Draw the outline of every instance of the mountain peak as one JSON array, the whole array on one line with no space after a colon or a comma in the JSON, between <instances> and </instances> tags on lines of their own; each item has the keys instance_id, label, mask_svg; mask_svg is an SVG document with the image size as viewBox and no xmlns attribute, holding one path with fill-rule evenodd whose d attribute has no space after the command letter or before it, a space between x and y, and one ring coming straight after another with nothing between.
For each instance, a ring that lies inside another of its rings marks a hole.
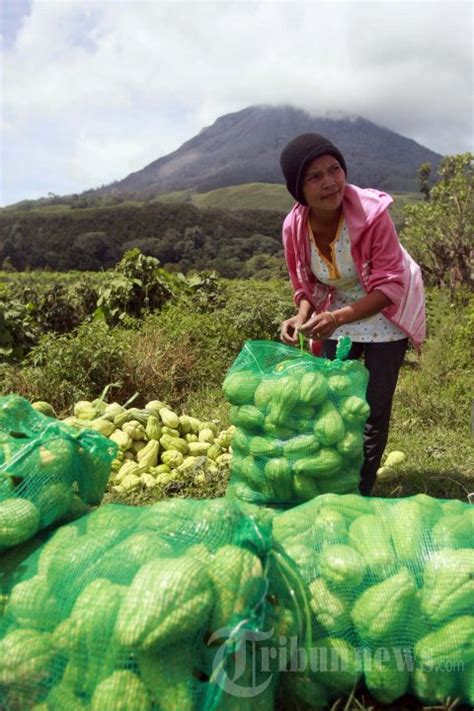
<instances>
[{"instance_id":1,"label":"mountain peak","mask_svg":"<svg viewBox=\"0 0 474 711\"><path fill-rule=\"evenodd\" d=\"M416 173L420 164L429 161L435 168L441 159L440 155L388 129L379 126L360 116L350 115L317 116L303 109L288 105L279 106L262 104L252 106L218 117L212 125L204 128L175 151L152 162L142 169L98 192L134 193L140 195L154 195L165 192L190 189L201 193L217 188L253 182L283 183L279 162L280 153L286 143L300 133L317 132L327 136L342 152L348 165L349 181L361 186L394 191L417 191Z\"/></svg>"}]
</instances>

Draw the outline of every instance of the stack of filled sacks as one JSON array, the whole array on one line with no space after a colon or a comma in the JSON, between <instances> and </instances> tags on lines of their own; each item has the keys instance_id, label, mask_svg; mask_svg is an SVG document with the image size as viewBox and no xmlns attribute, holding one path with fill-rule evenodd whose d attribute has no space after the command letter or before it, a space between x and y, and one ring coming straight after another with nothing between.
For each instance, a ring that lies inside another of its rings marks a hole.
<instances>
[{"instance_id":1,"label":"stack of filled sacks","mask_svg":"<svg viewBox=\"0 0 474 711\"><path fill-rule=\"evenodd\" d=\"M228 492L242 500L262 504L298 504L326 492L345 493L358 491L363 453L363 431L370 409L365 399L368 377L366 368L357 361L345 361L351 345L349 339L340 340L335 361L319 358L282 344L270 341L247 341L223 382L224 395L231 406L230 419L235 428L232 441L231 479Z\"/></svg>"},{"instance_id":2,"label":"stack of filled sacks","mask_svg":"<svg viewBox=\"0 0 474 711\"><path fill-rule=\"evenodd\" d=\"M22 396L10 395L0 399L0 551L30 539L36 532L65 517L85 512L87 506L100 503L106 488L113 460L117 452L117 445L97 432L77 430L37 411Z\"/></svg>"},{"instance_id":3,"label":"stack of filled sacks","mask_svg":"<svg viewBox=\"0 0 474 711\"><path fill-rule=\"evenodd\" d=\"M293 633L301 636L303 631L286 607L293 604L294 593L285 581L282 592L277 576L270 596L267 573L271 547L271 520L267 512L224 499L211 501L172 500L141 508L108 504L61 528L32 552L12 551L3 555L17 558L2 561L0 623L0 707L6 711L20 708L38 711L105 711L189 711L205 709L273 709L276 675L257 698L246 700L245 690L251 682L253 664L237 672L244 694L225 692L225 682L233 677L239 658L253 631L273 626L275 635L289 630L288 619ZM283 561L279 564L288 571L291 566Z\"/></svg>"},{"instance_id":4,"label":"stack of filled sacks","mask_svg":"<svg viewBox=\"0 0 474 711\"><path fill-rule=\"evenodd\" d=\"M340 496L328 494L276 517L273 522L274 538L297 564L305 584L312 617L312 668L306 663L297 673L281 674L284 697L314 709L324 707L331 699L351 690L362 677L375 699L384 703L392 702L406 693L414 694L424 703L438 703L454 697L474 705L474 507L459 501L443 501L420 495L400 500L370 499L352 495Z\"/></svg>"}]
</instances>

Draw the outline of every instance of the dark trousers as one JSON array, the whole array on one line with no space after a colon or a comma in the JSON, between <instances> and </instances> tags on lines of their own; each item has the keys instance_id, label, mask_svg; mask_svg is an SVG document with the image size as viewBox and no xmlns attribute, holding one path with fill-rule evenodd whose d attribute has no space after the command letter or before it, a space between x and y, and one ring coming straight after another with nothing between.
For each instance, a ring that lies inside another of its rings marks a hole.
<instances>
[{"instance_id":1,"label":"dark trousers","mask_svg":"<svg viewBox=\"0 0 474 711\"><path fill-rule=\"evenodd\" d=\"M369 372L369 378L366 398L371 410L364 432L364 460L361 470L360 494L369 495L374 484L388 437L393 397L397 382L399 371L402 364L409 339L403 339L398 341L374 343L367 343L357 342L353 343L348 359L358 359L364 354L364 363ZM334 360L337 340L327 340L324 344L322 355L327 358Z\"/></svg>"}]
</instances>

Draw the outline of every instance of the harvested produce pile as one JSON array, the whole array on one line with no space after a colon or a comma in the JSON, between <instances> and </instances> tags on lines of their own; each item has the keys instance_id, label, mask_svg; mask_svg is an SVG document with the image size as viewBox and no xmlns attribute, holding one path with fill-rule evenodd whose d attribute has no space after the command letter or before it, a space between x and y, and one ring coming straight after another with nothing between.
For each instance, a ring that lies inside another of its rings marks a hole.
<instances>
[{"instance_id":1,"label":"harvested produce pile","mask_svg":"<svg viewBox=\"0 0 474 711\"><path fill-rule=\"evenodd\" d=\"M98 504L102 499L108 480L111 463L117 452L117 446L94 431L80 432L37 411L23 398L13 395L0 398L0 551L29 539L38 531L68 515L73 516L87 509L87 504Z\"/></svg>"},{"instance_id":2,"label":"harvested produce pile","mask_svg":"<svg viewBox=\"0 0 474 711\"><path fill-rule=\"evenodd\" d=\"M89 710L94 711L126 711L226 709L250 709L245 699L226 695L218 682L232 664L244 629L258 629L270 617L276 627L284 623L286 610L267 598L266 568L271 546L271 522L269 514L223 499L197 502L180 500L161 502L149 507L106 505L59 530L8 574L0 575L6 606L0 617L0 706L7 711L18 708L39 711ZM273 708L274 685L270 685L259 700L262 708ZM281 602L285 597L274 589Z\"/></svg>"},{"instance_id":3,"label":"harvested produce pile","mask_svg":"<svg viewBox=\"0 0 474 711\"><path fill-rule=\"evenodd\" d=\"M106 404L103 400L81 401L74 406L74 416L63 421L79 429L87 428L99 432L118 446L118 454L112 464L111 489L116 493L125 494L142 489L152 489L158 485L163 486L195 474L199 477L202 470L213 472L228 468L231 457L229 451L233 427L220 432L215 422L202 420L185 415L179 415L159 400L148 402L143 409L133 407L127 408L117 403Z\"/></svg>"},{"instance_id":4,"label":"harvested produce pile","mask_svg":"<svg viewBox=\"0 0 474 711\"><path fill-rule=\"evenodd\" d=\"M281 514L227 499L202 501L170 500L146 507L106 505L59 529L46 540L32 541L0 555L0 706L8 711L35 710L173 711L274 709L276 694L288 708L319 709L363 680L374 697L382 703L396 700L408 691L427 703L444 702L447 697L474 702L473 508L458 501L440 501L423 495L396 501L330 494Z\"/></svg>"},{"instance_id":5,"label":"harvested produce pile","mask_svg":"<svg viewBox=\"0 0 474 711\"><path fill-rule=\"evenodd\" d=\"M326 492L345 493L357 491L363 457L363 430L370 410L365 398L369 373L359 361L343 361L350 349L350 339L340 340L335 361L315 357L291 347L269 341L247 341L223 382L224 395L232 406L230 418L236 429L232 441L233 454L229 492L245 501L267 504L298 504Z\"/></svg>"},{"instance_id":6,"label":"harvested produce pile","mask_svg":"<svg viewBox=\"0 0 474 711\"><path fill-rule=\"evenodd\" d=\"M311 708L323 706L333 697L351 689L363 675L368 689L378 701L388 704L409 691L425 703L436 703L457 697L474 705L474 507L459 501L444 501L421 495L401 500L370 499L352 495L340 496L329 494L275 517L273 524L274 537L298 565L306 585L312 617L313 640L321 662L326 654L341 662L340 672L325 667L297 674L282 674L285 692Z\"/></svg>"}]
</instances>

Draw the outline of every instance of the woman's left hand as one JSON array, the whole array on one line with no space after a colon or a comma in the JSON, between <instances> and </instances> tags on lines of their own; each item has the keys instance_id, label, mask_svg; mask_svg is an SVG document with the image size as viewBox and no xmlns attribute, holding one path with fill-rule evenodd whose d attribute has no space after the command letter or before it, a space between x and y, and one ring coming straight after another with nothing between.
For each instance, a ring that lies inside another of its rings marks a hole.
<instances>
[{"instance_id":1,"label":"woman's left hand","mask_svg":"<svg viewBox=\"0 0 474 711\"><path fill-rule=\"evenodd\" d=\"M331 312L326 311L313 316L300 326L298 330L308 337L318 340L325 340L331 337L333 333L339 325L336 316Z\"/></svg>"}]
</instances>

